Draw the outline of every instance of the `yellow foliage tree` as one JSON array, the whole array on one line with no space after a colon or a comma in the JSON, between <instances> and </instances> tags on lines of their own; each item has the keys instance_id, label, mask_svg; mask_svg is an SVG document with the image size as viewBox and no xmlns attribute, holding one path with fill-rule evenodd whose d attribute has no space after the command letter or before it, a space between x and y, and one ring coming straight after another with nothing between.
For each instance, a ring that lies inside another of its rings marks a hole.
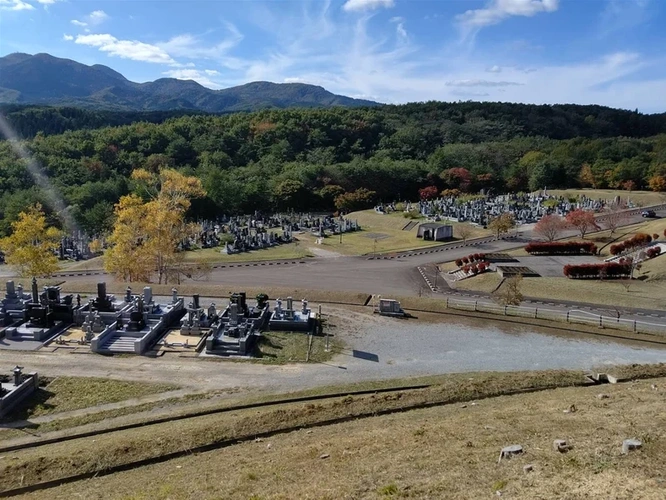
<instances>
[{"instance_id":1,"label":"yellow foliage tree","mask_svg":"<svg viewBox=\"0 0 666 500\"><path fill-rule=\"evenodd\" d=\"M579 175L579 179L583 187L588 187L597 188L597 183L591 168L589 164L586 163L582 165L581 170Z\"/></svg>"},{"instance_id":2,"label":"yellow foliage tree","mask_svg":"<svg viewBox=\"0 0 666 500\"><path fill-rule=\"evenodd\" d=\"M185 215L191 204L190 199L206 195L199 180L193 177L185 176L174 170L166 169L156 174L143 169L136 169L131 176L146 200L136 195L124 196L115 208L116 220L113 233L109 239L112 247L105 256L105 268L124 280L135 281L149 281L153 273L157 273L159 283L167 282L173 271L182 265L183 255L177 251L178 243L194 232L192 225L186 223Z\"/></svg>"},{"instance_id":3,"label":"yellow foliage tree","mask_svg":"<svg viewBox=\"0 0 666 500\"><path fill-rule=\"evenodd\" d=\"M146 249L147 227L146 213L144 201L136 195L122 196L116 205L114 211L116 218L113 232L108 241L111 246L104 256L104 265L106 270L124 281L149 281L154 269L150 256Z\"/></svg>"},{"instance_id":4,"label":"yellow foliage tree","mask_svg":"<svg viewBox=\"0 0 666 500\"><path fill-rule=\"evenodd\" d=\"M653 191L658 192L662 192L666 191L666 175L655 175L649 179L649 186Z\"/></svg>"},{"instance_id":5,"label":"yellow foliage tree","mask_svg":"<svg viewBox=\"0 0 666 500\"><path fill-rule=\"evenodd\" d=\"M499 238L501 234L506 233L515 226L515 219L512 213L505 212L496 217L490 219L487 227L491 230L496 234L497 238Z\"/></svg>"},{"instance_id":6,"label":"yellow foliage tree","mask_svg":"<svg viewBox=\"0 0 666 500\"><path fill-rule=\"evenodd\" d=\"M40 204L36 205L19 214L18 220L12 223L12 234L0 241L0 248L6 255L7 264L14 266L18 274L25 277L50 276L58 269L58 260L55 253L60 243L61 233L57 228L47 226L45 215Z\"/></svg>"}]
</instances>

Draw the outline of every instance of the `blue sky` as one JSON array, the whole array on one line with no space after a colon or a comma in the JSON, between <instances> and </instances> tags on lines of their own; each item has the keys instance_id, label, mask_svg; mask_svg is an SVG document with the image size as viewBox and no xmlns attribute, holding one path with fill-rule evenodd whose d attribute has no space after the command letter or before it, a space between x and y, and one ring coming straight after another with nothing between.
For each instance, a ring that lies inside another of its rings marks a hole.
<instances>
[{"instance_id":1,"label":"blue sky","mask_svg":"<svg viewBox=\"0 0 666 500\"><path fill-rule=\"evenodd\" d=\"M85 63L106 65L139 82L165 77L192 79L210 88L222 88L258 80L313 83L336 93L394 103L431 100L472 100L541 103L592 103L651 112L666 112L666 0L263 0L153 1L0 0L0 56L13 52L48 53Z\"/></svg>"}]
</instances>

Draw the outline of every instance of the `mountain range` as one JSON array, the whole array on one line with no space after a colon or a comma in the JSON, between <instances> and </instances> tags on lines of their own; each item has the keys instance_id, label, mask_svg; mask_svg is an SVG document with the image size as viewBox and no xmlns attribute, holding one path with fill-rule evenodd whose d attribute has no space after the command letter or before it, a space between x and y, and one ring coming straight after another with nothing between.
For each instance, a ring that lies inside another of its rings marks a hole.
<instances>
[{"instance_id":1,"label":"mountain range","mask_svg":"<svg viewBox=\"0 0 666 500\"><path fill-rule=\"evenodd\" d=\"M0 104L31 104L71 106L111 110L140 111L152 111L182 109L216 113L223 112L248 111L268 108L345 106L350 107L377 106L378 103L334 94L319 86L297 83L252 82L244 85L218 90L211 90L194 81L164 78L152 82L138 83L126 79L123 75L104 65L85 65L69 59L59 58L46 54L35 54L13 53L0 58Z\"/></svg>"}]
</instances>

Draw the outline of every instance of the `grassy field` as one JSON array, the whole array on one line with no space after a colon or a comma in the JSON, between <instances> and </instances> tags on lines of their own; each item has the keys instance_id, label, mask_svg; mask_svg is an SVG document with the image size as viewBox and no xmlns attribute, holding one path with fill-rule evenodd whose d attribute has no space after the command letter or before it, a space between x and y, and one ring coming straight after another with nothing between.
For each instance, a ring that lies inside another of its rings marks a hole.
<instances>
[{"instance_id":1,"label":"grassy field","mask_svg":"<svg viewBox=\"0 0 666 500\"><path fill-rule=\"evenodd\" d=\"M418 224L408 231L402 230L412 219L404 218L401 212L384 215L377 213L373 210L366 210L349 214L347 218L358 221L362 231L342 235L342 244L338 235L325 238L322 245L316 245L323 249L347 255L360 255L376 253L383 253L427 247L441 244L441 242L424 241L416 237ZM469 229L468 239L476 237L490 235L490 232L479 227L465 224ZM297 235L310 245L315 245L315 237L307 233L307 235ZM444 223L454 225L454 237L458 237L459 227L464 224L447 221ZM420 218L413 221L420 223L425 222L425 218Z\"/></svg>"},{"instance_id":2,"label":"grassy field","mask_svg":"<svg viewBox=\"0 0 666 500\"><path fill-rule=\"evenodd\" d=\"M40 387L22 407L10 415L12 420L22 420L40 416L80 409L108 403L113 403L133 398L175 390L180 387L174 385L121 381L109 379L72 377L58 377L44 387Z\"/></svg>"},{"instance_id":3,"label":"grassy field","mask_svg":"<svg viewBox=\"0 0 666 500\"><path fill-rule=\"evenodd\" d=\"M658 309L666 308L666 255L642 263L640 270L635 271L636 280L607 280L603 281L587 280L572 280L565 278L524 278L522 285L522 294L528 297L557 300L575 301L600 304L608 306L635 307ZM586 240L594 241L600 249L601 259L610 257L610 245L628 239L638 233L659 234L659 241L665 241L666 219L655 219L618 229L612 237L608 231L601 231L588 236ZM456 283L455 288L467 291L491 292L499 285L501 278L495 273L486 273ZM454 263L448 262L438 265L444 273L456 267ZM522 248L506 252L517 257L524 257L528 255ZM577 241L581 239L573 237L568 240Z\"/></svg>"},{"instance_id":4,"label":"grassy field","mask_svg":"<svg viewBox=\"0 0 666 500\"><path fill-rule=\"evenodd\" d=\"M314 256L301 242L295 242L270 248L237 254L228 255L221 252L221 248L213 248L190 251L186 252L186 262L200 262L213 263L261 261L288 259L300 259Z\"/></svg>"},{"instance_id":5,"label":"grassy field","mask_svg":"<svg viewBox=\"0 0 666 500\"><path fill-rule=\"evenodd\" d=\"M666 378L600 387L571 387L581 376L570 372L519 373L515 374L453 374L439 387L430 390L343 399L331 404L293 406L264 412L241 413L180 423L177 434L165 427L146 432L128 431L119 435L99 436L94 443L76 441L50 446L48 450L28 450L16 453L3 466L6 486L13 486L22 477L25 484L56 477L74 469L94 470L104 465L191 444L207 430L207 439L235 437L247 432L259 432L269 425L276 429L288 422L290 427L337 414L367 414L369 418L307 430L301 429L259 440L249 440L226 448L26 495L32 499L99 498L149 499L228 498L232 499L351 498L495 498L498 492L510 498L663 498L663 455L666 450L663 405ZM376 417L370 416L381 408L407 407L418 400L459 402L455 404ZM499 450L510 444L522 444L525 454L498 464ZM643 449L623 457L619 452L623 438L641 438ZM520 388L547 388L555 385L562 388L486 399L481 398ZM553 439L565 439L573 446L568 453L553 452ZM532 472L524 473L523 466L532 465ZM563 412L574 404L577 412Z\"/></svg>"},{"instance_id":6,"label":"grassy field","mask_svg":"<svg viewBox=\"0 0 666 500\"><path fill-rule=\"evenodd\" d=\"M649 191L633 191L602 189L568 189L566 190L548 190L548 194L557 196L574 197L582 195L592 199L596 199L611 200L618 196L625 201L630 200L635 204L642 206L656 205L666 203L666 193L660 193Z\"/></svg>"},{"instance_id":7,"label":"grassy field","mask_svg":"<svg viewBox=\"0 0 666 500\"><path fill-rule=\"evenodd\" d=\"M326 336L312 336L312 344L309 346L310 338L306 332L280 332L274 331L263 333L257 346L255 354L259 362L271 364L302 363L309 359L309 362L327 362L342 348L342 343L333 334L329 338L329 352L326 351Z\"/></svg>"},{"instance_id":8,"label":"grassy field","mask_svg":"<svg viewBox=\"0 0 666 500\"><path fill-rule=\"evenodd\" d=\"M603 281L589 280L574 280L563 278L524 278L521 284L521 292L526 297L545 299L557 301L569 301L591 303L606 306L612 309L616 307L629 307L651 309L666 309L666 281L655 279L651 281L631 280L607 280ZM471 291L491 292L499 285L501 278L495 273L486 273L456 283L456 289ZM664 265L658 265L662 278ZM654 272L653 277L660 274ZM666 259L661 256L657 259Z\"/></svg>"}]
</instances>

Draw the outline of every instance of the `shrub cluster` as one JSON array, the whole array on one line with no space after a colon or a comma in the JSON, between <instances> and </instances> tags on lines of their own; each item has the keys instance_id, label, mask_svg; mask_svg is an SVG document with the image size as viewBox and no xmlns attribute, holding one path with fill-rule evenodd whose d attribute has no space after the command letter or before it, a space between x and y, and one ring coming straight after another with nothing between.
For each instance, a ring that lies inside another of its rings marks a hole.
<instances>
[{"instance_id":1,"label":"shrub cluster","mask_svg":"<svg viewBox=\"0 0 666 500\"><path fill-rule=\"evenodd\" d=\"M481 262L485 260L486 255L482 253L478 253L474 254L471 254L465 257L456 260L455 263L459 268L464 266L464 265Z\"/></svg>"},{"instance_id":2,"label":"shrub cluster","mask_svg":"<svg viewBox=\"0 0 666 500\"><path fill-rule=\"evenodd\" d=\"M632 251L643 247L653 241L653 237L648 234L642 233L638 233L631 238L622 242L617 244L611 245L610 250L611 255L619 255L625 252Z\"/></svg>"},{"instance_id":3,"label":"shrub cluster","mask_svg":"<svg viewBox=\"0 0 666 500\"><path fill-rule=\"evenodd\" d=\"M612 279L625 278L631 276L631 263L614 263L595 264L590 264L572 265L574 264L565 265L563 269L564 275L569 278L578 279L605 278Z\"/></svg>"},{"instance_id":4,"label":"shrub cluster","mask_svg":"<svg viewBox=\"0 0 666 500\"><path fill-rule=\"evenodd\" d=\"M591 242L532 242L525 246L525 251L530 254L555 255L572 255L589 254L593 255L597 253L597 246Z\"/></svg>"},{"instance_id":5,"label":"shrub cluster","mask_svg":"<svg viewBox=\"0 0 666 500\"><path fill-rule=\"evenodd\" d=\"M471 273L475 275L485 272L489 267L489 263L481 261L476 263L467 264L462 267L462 271L467 274Z\"/></svg>"},{"instance_id":6,"label":"shrub cluster","mask_svg":"<svg viewBox=\"0 0 666 500\"><path fill-rule=\"evenodd\" d=\"M657 246L650 248L646 251L646 255L648 259L649 259L653 258L661 254L661 247Z\"/></svg>"}]
</instances>

